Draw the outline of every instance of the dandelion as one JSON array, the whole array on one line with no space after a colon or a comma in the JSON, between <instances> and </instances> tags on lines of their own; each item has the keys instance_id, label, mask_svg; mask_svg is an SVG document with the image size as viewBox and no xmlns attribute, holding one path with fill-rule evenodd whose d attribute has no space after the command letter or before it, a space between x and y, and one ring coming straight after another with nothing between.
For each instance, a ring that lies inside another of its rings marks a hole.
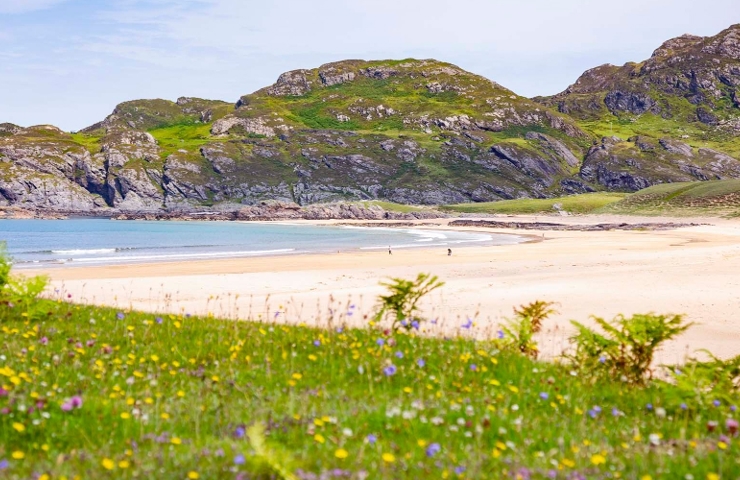
<instances>
[{"instance_id":1,"label":"dandelion","mask_svg":"<svg viewBox=\"0 0 740 480\"><path fill-rule=\"evenodd\" d=\"M25 454L21 451L14 451L11 455L13 459L18 460L20 460L24 458L25 456Z\"/></svg>"},{"instance_id":2,"label":"dandelion","mask_svg":"<svg viewBox=\"0 0 740 480\"><path fill-rule=\"evenodd\" d=\"M191 480L196 480L199 478L199 474L198 473L194 471L190 471L188 474L188 479Z\"/></svg>"},{"instance_id":3,"label":"dandelion","mask_svg":"<svg viewBox=\"0 0 740 480\"><path fill-rule=\"evenodd\" d=\"M397 373L397 369L395 365L391 364L392 365L389 365L383 369L383 373L387 376L392 376L396 374Z\"/></svg>"},{"instance_id":4,"label":"dandelion","mask_svg":"<svg viewBox=\"0 0 740 480\"><path fill-rule=\"evenodd\" d=\"M314 436L314 440L318 443L322 444L325 443L325 438L320 434L315 434Z\"/></svg>"},{"instance_id":5,"label":"dandelion","mask_svg":"<svg viewBox=\"0 0 740 480\"><path fill-rule=\"evenodd\" d=\"M115 467L115 462L112 460L108 458L104 458L101 463L103 467L107 470L113 470Z\"/></svg>"},{"instance_id":6,"label":"dandelion","mask_svg":"<svg viewBox=\"0 0 740 480\"><path fill-rule=\"evenodd\" d=\"M26 428L25 427L22 423L21 423L16 422L12 424L12 426L16 431L20 433L24 432Z\"/></svg>"},{"instance_id":7,"label":"dandelion","mask_svg":"<svg viewBox=\"0 0 740 480\"><path fill-rule=\"evenodd\" d=\"M173 437L170 442L174 445L180 445L182 444L182 440L178 437Z\"/></svg>"},{"instance_id":8,"label":"dandelion","mask_svg":"<svg viewBox=\"0 0 740 480\"><path fill-rule=\"evenodd\" d=\"M599 454L593 454L591 458L591 463L596 466L598 466L606 463L606 459L603 455Z\"/></svg>"},{"instance_id":9,"label":"dandelion","mask_svg":"<svg viewBox=\"0 0 740 480\"><path fill-rule=\"evenodd\" d=\"M382 457L383 461L387 463L391 463L395 462L395 457L393 454L389 453L383 453Z\"/></svg>"},{"instance_id":10,"label":"dandelion","mask_svg":"<svg viewBox=\"0 0 740 480\"><path fill-rule=\"evenodd\" d=\"M118 463L118 467L122 469L127 469L130 465L130 464L127 460L123 460Z\"/></svg>"},{"instance_id":11,"label":"dandelion","mask_svg":"<svg viewBox=\"0 0 740 480\"><path fill-rule=\"evenodd\" d=\"M439 443L431 443L426 449L426 456L431 458L435 456L441 451L441 447Z\"/></svg>"},{"instance_id":12,"label":"dandelion","mask_svg":"<svg viewBox=\"0 0 740 480\"><path fill-rule=\"evenodd\" d=\"M335 457L339 459L346 459L349 455L346 449L340 448L335 451Z\"/></svg>"}]
</instances>

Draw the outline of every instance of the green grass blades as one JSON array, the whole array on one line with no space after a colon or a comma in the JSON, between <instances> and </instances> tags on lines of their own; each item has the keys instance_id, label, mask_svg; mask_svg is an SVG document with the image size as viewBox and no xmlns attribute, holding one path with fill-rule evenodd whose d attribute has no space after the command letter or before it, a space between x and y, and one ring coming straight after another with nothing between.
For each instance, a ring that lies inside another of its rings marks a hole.
<instances>
[{"instance_id":1,"label":"green grass blades","mask_svg":"<svg viewBox=\"0 0 740 480\"><path fill-rule=\"evenodd\" d=\"M474 341L478 324L460 321L457 335L434 339L420 331L398 334L375 327L352 329L336 326L324 330L257 322L237 322L180 315L159 315L74 305L65 301L37 301L35 322L11 307L1 320L0 399L0 477L9 479L142 478L346 478L350 479L485 478L649 478L736 478L740 473L740 439L733 437L731 420L738 417L724 393L721 401L708 404L684 400L685 406L669 401L668 386L630 387L617 381L594 383L573 375L568 365L534 361L520 354L499 352L496 340ZM346 320L357 314L351 304L342 315ZM280 319L285 313L277 310L268 317Z\"/></svg>"}]
</instances>

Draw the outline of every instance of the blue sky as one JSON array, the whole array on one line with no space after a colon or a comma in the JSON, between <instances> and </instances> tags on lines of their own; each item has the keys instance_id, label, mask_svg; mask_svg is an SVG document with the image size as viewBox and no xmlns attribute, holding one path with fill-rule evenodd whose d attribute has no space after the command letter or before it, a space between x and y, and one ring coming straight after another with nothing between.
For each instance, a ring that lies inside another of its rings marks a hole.
<instances>
[{"instance_id":1,"label":"blue sky","mask_svg":"<svg viewBox=\"0 0 740 480\"><path fill-rule=\"evenodd\" d=\"M282 71L315 67L327 62L350 58L435 58L448 61L492 79L524 96L552 94L563 90L585 70L603 63L623 64L628 61L645 59L666 39L685 33L712 35L740 20L737 0L627 0L608 2L593 0L285 0L0 0L0 120L25 126L47 122L68 130L77 130L104 118L120 102L133 99L190 96L236 101L238 97L272 83Z\"/></svg>"}]
</instances>

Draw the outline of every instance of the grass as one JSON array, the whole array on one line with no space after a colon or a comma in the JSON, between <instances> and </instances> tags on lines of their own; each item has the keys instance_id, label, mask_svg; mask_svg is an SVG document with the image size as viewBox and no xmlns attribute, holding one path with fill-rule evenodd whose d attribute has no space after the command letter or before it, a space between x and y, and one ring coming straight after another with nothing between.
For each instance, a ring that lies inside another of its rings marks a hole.
<instances>
[{"instance_id":1,"label":"grass","mask_svg":"<svg viewBox=\"0 0 740 480\"><path fill-rule=\"evenodd\" d=\"M715 216L737 216L740 212L740 180L720 180L722 181L686 182L656 185L637 192L616 203L609 205L605 210L615 213L692 216L704 215Z\"/></svg>"},{"instance_id":2,"label":"grass","mask_svg":"<svg viewBox=\"0 0 740 480\"><path fill-rule=\"evenodd\" d=\"M279 478L320 478L681 478L690 473L697 479L736 478L740 471L740 442L707 430L707 421L722 426L735 411L726 400L714 407L693 400L681 408L659 387L632 388L617 381L594 384L571 374L568 365L533 361L520 354L499 352L494 341L470 339L477 328L471 321L459 326L459 335L444 339L414 334L392 334L380 328L350 329L343 325L356 312L352 305L339 306L323 330L265 322L238 322L181 315L158 315L77 305L64 299L33 301L27 308L0 306L3 352L0 361L0 463L3 478L205 478ZM254 425L265 425L265 439L253 433L250 441L244 433ZM281 317L285 312L269 311L269 321Z\"/></svg>"},{"instance_id":3,"label":"grass","mask_svg":"<svg viewBox=\"0 0 740 480\"><path fill-rule=\"evenodd\" d=\"M201 147L209 143L213 143L223 141L210 135L211 124L204 124L196 123L194 124L183 124L170 126L149 131L157 141L161 150L161 155L163 159L171 154L181 150L185 150L189 152L195 152Z\"/></svg>"},{"instance_id":4,"label":"grass","mask_svg":"<svg viewBox=\"0 0 740 480\"><path fill-rule=\"evenodd\" d=\"M390 202L374 200L375 201L367 201L359 202L364 206L378 206L382 208L386 211L404 213L409 213L413 212L424 211L424 208L418 206L401 204Z\"/></svg>"},{"instance_id":5,"label":"grass","mask_svg":"<svg viewBox=\"0 0 740 480\"><path fill-rule=\"evenodd\" d=\"M613 193L599 192L547 199L518 199L494 202L448 205L440 208L443 210L464 213L491 213L514 214L555 213L559 211L554 206L559 205L560 210L580 214L593 213L607 206L624 199L628 195L623 193Z\"/></svg>"}]
</instances>

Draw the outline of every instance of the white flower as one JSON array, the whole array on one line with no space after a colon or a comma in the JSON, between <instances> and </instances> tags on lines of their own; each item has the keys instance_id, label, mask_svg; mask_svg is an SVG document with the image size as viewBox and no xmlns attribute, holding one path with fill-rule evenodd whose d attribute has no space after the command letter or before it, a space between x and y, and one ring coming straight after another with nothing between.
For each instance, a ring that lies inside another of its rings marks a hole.
<instances>
[{"instance_id":1,"label":"white flower","mask_svg":"<svg viewBox=\"0 0 740 480\"><path fill-rule=\"evenodd\" d=\"M415 418L416 414L416 412L412 410L407 410L409 411L403 411L402 414L402 418L406 420L409 420Z\"/></svg>"},{"instance_id":2,"label":"white flower","mask_svg":"<svg viewBox=\"0 0 740 480\"><path fill-rule=\"evenodd\" d=\"M649 441L651 445L655 446L659 446L660 444L660 435L654 433L649 435Z\"/></svg>"},{"instance_id":3,"label":"white flower","mask_svg":"<svg viewBox=\"0 0 740 480\"><path fill-rule=\"evenodd\" d=\"M434 417L431 419L431 423L436 426L438 426L444 423L444 420L440 417Z\"/></svg>"},{"instance_id":4,"label":"white flower","mask_svg":"<svg viewBox=\"0 0 740 480\"><path fill-rule=\"evenodd\" d=\"M346 437L351 437L353 436L353 432L352 430L348 428L344 428L342 431L342 434Z\"/></svg>"},{"instance_id":5,"label":"white flower","mask_svg":"<svg viewBox=\"0 0 740 480\"><path fill-rule=\"evenodd\" d=\"M666 411L664 408L660 407L659 407L655 409L655 413L659 418L663 418L666 417Z\"/></svg>"},{"instance_id":6,"label":"white flower","mask_svg":"<svg viewBox=\"0 0 740 480\"><path fill-rule=\"evenodd\" d=\"M457 424L461 426L464 426L466 422L464 418L463 419L462 417L457 419Z\"/></svg>"},{"instance_id":7,"label":"white flower","mask_svg":"<svg viewBox=\"0 0 740 480\"><path fill-rule=\"evenodd\" d=\"M456 403L452 403L450 407L451 410L454 411L458 411L462 408L461 407L460 405Z\"/></svg>"},{"instance_id":8,"label":"white flower","mask_svg":"<svg viewBox=\"0 0 740 480\"><path fill-rule=\"evenodd\" d=\"M511 406L511 410L514 411L518 411L519 409L519 408L518 404L515 404Z\"/></svg>"},{"instance_id":9,"label":"white flower","mask_svg":"<svg viewBox=\"0 0 740 480\"><path fill-rule=\"evenodd\" d=\"M472 406L468 405L466 408L466 415L470 416L474 415L474 409Z\"/></svg>"},{"instance_id":10,"label":"white flower","mask_svg":"<svg viewBox=\"0 0 740 480\"><path fill-rule=\"evenodd\" d=\"M455 432L459 431L459 429L457 425L450 425L449 430Z\"/></svg>"}]
</instances>

